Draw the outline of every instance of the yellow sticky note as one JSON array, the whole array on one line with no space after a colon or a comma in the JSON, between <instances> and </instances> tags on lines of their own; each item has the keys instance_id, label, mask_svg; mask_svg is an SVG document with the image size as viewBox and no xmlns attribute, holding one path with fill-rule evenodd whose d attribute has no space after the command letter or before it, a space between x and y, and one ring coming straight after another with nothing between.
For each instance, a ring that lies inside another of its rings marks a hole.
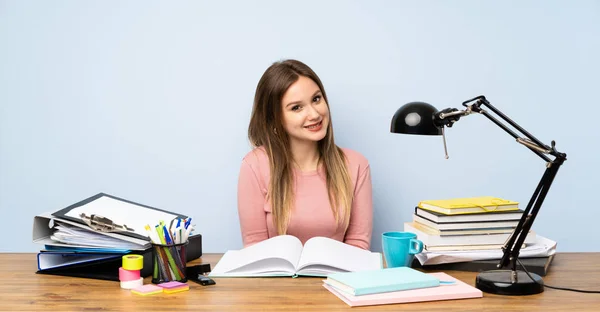
<instances>
[{"instance_id":1,"label":"yellow sticky note","mask_svg":"<svg viewBox=\"0 0 600 312\"><path fill-rule=\"evenodd\" d=\"M131 292L140 295L144 296L156 294L161 293L163 292L163 288L151 284L148 284L132 289Z\"/></svg>"}]
</instances>

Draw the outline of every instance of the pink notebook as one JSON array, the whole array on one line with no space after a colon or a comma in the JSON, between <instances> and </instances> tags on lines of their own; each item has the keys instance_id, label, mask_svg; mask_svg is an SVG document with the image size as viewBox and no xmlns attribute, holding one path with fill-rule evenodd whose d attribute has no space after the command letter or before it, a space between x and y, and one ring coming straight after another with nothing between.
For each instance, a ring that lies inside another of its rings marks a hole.
<instances>
[{"instance_id":1,"label":"pink notebook","mask_svg":"<svg viewBox=\"0 0 600 312\"><path fill-rule=\"evenodd\" d=\"M357 296L351 295L337 290L332 286L325 284L323 286L346 303L351 306L381 305L385 304L406 303L443 300L474 298L479 298L483 297L482 292L478 289L469 285L446 274L441 273L428 273L436 277L441 281L455 281L455 283L450 285L441 285L436 287L408 290Z\"/></svg>"}]
</instances>

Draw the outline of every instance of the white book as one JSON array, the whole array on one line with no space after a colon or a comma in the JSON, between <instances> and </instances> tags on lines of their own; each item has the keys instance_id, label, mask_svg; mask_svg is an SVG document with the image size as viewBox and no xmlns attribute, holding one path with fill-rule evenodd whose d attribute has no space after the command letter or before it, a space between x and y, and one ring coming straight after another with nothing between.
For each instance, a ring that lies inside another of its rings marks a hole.
<instances>
[{"instance_id":1,"label":"white book","mask_svg":"<svg viewBox=\"0 0 600 312\"><path fill-rule=\"evenodd\" d=\"M414 213L413 217L413 221L423 224L435 229L442 230L451 230L478 229L501 228L509 228L507 227L515 228L518 224L519 220L491 221L467 222L445 223L437 223L420 216Z\"/></svg>"},{"instance_id":2,"label":"white book","mask_svg":"<svg viewBox=\"0 0 600 312\"><path fill-rule=\"evenodd\" d=\"M415 207L415 214L439 224L445 223L468 222L495 221L516 221L520 220L524 212L523 210L490 212L484 213L477 213L453 215L447 215L437 212Z\"/></svg>"},{"instance_id":3,"label":"white book","mask_svg":"<svg viewBox=\"0 0 600 312\"><path fill-rule=\"evenodd\" d=\"M442 236L431 233L427 233L414 227L412 223L404 223L404 231L413 233L417 235L417 239L421 240L428 248L435 246L446 246L469 245L503 245L509 238L511 234L510 233L502 234L480 234L464 235ZM524 243L527 244L533 244L536 240L536 234L532 231L530 231L527 236Z\"/></svg>"},{"instance_id":4,"label":"white book","mask_svg":"<svg viewBox=\"0 0 600 312\"><path fill-rule=\"evenodd\" d=\"M382 258L380 253L373 252L349 245L333 239L322 237L314 237L310 239L303 246L299 238L289 235L280 235L258 243L240 250L231 250L226 252L208 276L215 277L256 277L279 276L317 276L324 277L331 273L382 269Z\"/></svg>"}]
</instances>

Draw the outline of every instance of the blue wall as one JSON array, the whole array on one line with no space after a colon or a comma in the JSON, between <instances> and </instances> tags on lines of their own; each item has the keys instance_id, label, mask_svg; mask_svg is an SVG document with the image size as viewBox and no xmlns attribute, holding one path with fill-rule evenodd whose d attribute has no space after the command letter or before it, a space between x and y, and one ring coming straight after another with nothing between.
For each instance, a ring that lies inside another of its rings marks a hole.
<instances>
[{"instance_id":1,"label":"blue wall","mask_svg":"<svg viewBox=\"0 0 600 312\"><path fill-rule=\"evenodd\" d=\"M482 116L467 116L447 132L450 159L444 159L441 138L389 134L389 122L396 109L406 102L422 100L441 108L459 107L462 101L483 93L497 107L545 143L556 140L557 148L570 156L559 173L534 226L536 232L557 241L559 251L600 251L600 241L588 239L600 220L597 197L598 158L597 109L600 63L600 3L596 1L307 1L300 2L255 1L0 1L0 209L4 218L4 233L13 233L1 243L0 252L34 252L41 247L30 242L33 215L56 210L100 192L194 216L204 239L204 252L221 252L242 247L236 208L236 182L241 159L250 148L246 136L254 89L262 73L273 61L294 57L307 63L320 75L328 92L338 144L360 151L371 161L375 204L373 249L380 250L380 233L403 228L419 200L467 196L492 195L520 201L524 207L544 170L544 162Z\"/></svg>"}]
</instances>

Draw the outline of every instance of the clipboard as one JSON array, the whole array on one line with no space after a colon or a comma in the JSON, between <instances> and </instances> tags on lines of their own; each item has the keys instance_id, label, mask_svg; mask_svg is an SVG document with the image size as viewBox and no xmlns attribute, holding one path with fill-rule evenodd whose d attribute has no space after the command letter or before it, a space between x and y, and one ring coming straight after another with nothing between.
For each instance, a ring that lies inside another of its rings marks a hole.
<instances>
[{"instance_id":1,"label":"clipboard","mask_svg":"<svg viewBox=\"0 0 600 312\"><path fill-rule=\"evenodd\" d=\"M104 193L99 193L95 195L50 214L57 218L67 220L88 226L90 229L95 230L90 224L83 219L81 214L85 214L85 217L101 216L98 220L97 226L106 228L115 227L121 228L110 232L144 240L149 240L144 227L147 223L152 226L156 224L161 220L167 221L176 218L187 218L188 216L163 210L124 199Z\"/></svg>"}]
</instances>

